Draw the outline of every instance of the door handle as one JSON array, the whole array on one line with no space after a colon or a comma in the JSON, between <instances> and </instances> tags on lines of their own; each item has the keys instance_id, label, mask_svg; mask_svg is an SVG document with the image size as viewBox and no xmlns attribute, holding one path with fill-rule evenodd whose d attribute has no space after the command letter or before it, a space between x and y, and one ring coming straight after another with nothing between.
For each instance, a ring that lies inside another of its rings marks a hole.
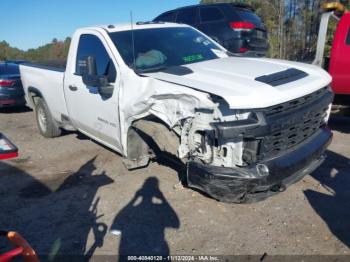
<instances>
[{"instance_id":1,"label":"door handle","mask_svg":"<svg viewBox=\"0 0 350 262\"><path fill-rule=\"evenodd\" d=\"M71 85L69 85L69 89L72 91L76 91L79 89L75 86Z\"/></svg>"}]
</instances>

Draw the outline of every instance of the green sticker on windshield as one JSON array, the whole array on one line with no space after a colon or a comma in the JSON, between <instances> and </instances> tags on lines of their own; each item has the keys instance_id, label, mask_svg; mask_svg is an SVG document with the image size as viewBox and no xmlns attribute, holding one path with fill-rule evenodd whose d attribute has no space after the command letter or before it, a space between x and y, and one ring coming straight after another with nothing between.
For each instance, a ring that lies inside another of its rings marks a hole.
<instances>
[{"instance_id":1,"label":"green sticker on windshield","mask_svg":"<svg viewBox=\"0 0 350 262\"><path fill-rule=\"evenodd\" d=\"M204 58L202 54L194 54L196 55L191 55L183 57L182 58L186 63L190 63L196 61L203 60Z\"/></svg>"}]
</instances>

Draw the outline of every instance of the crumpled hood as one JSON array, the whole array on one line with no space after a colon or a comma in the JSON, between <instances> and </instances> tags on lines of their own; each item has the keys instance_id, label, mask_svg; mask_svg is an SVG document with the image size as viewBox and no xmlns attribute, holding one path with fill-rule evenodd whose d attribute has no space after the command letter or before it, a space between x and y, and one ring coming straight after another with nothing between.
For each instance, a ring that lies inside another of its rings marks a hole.
<instances>
[{"instance_id":1,"label":"crumpled hood","mask_svg":"<svg viewBox=\"0 0 350 262\"><path fill-rule=\"evenodd\" d=\"M271 106L304 96L330 84L332 78L323 69L307 64L287 61L262 58L248 58L230 57L191 64L179 67L174 70L170 69L163 72L149 73L143 75L160 80L184 86L222 97L229 105L233 109L263 108ZM268 84L255 80L258 77L269 75L284 71L290 69L297 69L309 74L306 77L276 86L272 86Z\"/></svg>"}]
</instances>

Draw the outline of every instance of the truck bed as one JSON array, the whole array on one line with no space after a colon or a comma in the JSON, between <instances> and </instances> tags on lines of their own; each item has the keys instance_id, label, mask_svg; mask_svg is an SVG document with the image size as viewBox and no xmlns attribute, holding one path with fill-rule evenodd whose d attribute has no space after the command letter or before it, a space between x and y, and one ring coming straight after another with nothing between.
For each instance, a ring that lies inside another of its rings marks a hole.
<instances>
[{"instance_id":1,"label":"truck bed","mask_svg":"<svg viewBox=\"0 0 350 262\"><path fill-rule=\"evenodd\" d=\"M66 61L64 60L60 61L53 61L35 62L25 63L26 66L29 66L43 69L55 71L61 72L65 72L66 68Z\"/></svg>"},{"instance_id":2,"label":"truck bed","mask_svg":"<svg viewBox=\"0 0 350 262\"><path fill-rule=\"evenodd\" d=\"M45 100L49 108L52 115L55 119L61 119L61 114L68 115L64 95L64 82L65 68L57 64L53 67L53 63L49 64L37 63L28 63L20 65L20 72L23 86L28 106L33 107L33 104L31 104L28 94L34 91L40 94Z\"/></svg>"}]
</instances>

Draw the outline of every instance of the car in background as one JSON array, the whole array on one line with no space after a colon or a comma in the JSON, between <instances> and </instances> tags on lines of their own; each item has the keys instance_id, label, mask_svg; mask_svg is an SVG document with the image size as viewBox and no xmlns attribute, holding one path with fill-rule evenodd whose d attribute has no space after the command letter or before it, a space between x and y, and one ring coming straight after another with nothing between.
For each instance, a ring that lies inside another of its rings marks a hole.
<instances>
[{"instance_id":1,"label":"car in background","mask_svg":"<svg viewBox=\"0 0 350 262\"><path fill-rule=\"evenodd\" d=\"M25 102L24 93L20 76L19 67L18 63L16 63L5 61L7 62L0 62L0 108L16 106L24 106Z\"/></svg>"},{"instance_id":2,"label":"car in background","mask_svg":"<svg viewBox=\"0 0 350 262\"><path fill-rule=\"evenodd\" d=\"M168 11L156 17L153 21L158 22L173 22L187 24L196 28L212 38L228 50L233 53L246 56L265 56L268 50L268 44L267 31L265 26L261 19L255 14L255 10L249 5L238 3L218 3L216 4L202 4L179 8L174 10Z\"/></svg>"},{"instance_id":3,"label":"car in background","mask_svg":"<svg viewBox=\"0 0 350 262\"><path fill-rule=\"evenodd\" d=\"M349 69L350 65L350 12L346 12L340 19L335 32L331 53L330 59L329 72L333 78L332 87L337 99L341 101L346 101L346 105L350 105L350 73Z\"/></svg>"}]
</instances>

